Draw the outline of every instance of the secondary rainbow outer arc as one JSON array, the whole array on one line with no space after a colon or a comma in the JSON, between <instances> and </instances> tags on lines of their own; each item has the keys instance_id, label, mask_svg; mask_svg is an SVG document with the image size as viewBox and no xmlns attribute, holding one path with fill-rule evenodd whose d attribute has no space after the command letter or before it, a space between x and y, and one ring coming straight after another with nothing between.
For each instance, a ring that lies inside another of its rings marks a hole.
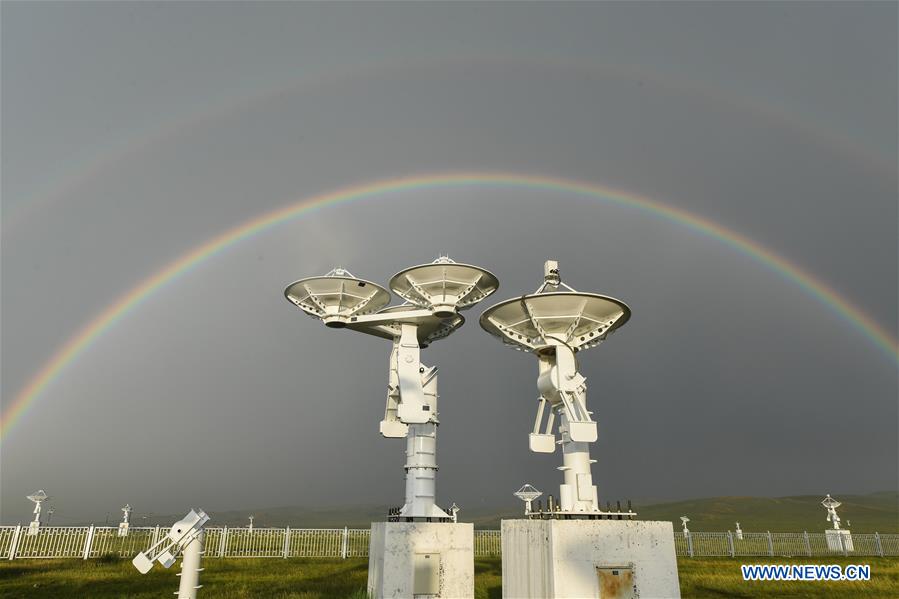
<instances>
[{"instance_id":1,"label":"secondary rainbow outer arc","mask_svg":"<svg viewBox=\"0 0 899 599\"><path fill-rule=\"evenodd\" d=\"M265 214L228 230L196 247L158 271L118 298L57 350L50 359L16 396L0 422L0 438L4 437L30 404L82 353L88 349L102 334L155 292L207 259L237 243L269 228L291 220L317 208L388 193L436 187L485 186L519 187L545 191L574 193L641 210L718 240L763 264L800 287L856 328L894 361L899 362L899 345L889 332L873 319L809 273L745 236L712 221L675 207L626 191L588 182L509 172L464 172L427 174L379 180L342 188L310 197Z\"/></svg>"}]
</instances>

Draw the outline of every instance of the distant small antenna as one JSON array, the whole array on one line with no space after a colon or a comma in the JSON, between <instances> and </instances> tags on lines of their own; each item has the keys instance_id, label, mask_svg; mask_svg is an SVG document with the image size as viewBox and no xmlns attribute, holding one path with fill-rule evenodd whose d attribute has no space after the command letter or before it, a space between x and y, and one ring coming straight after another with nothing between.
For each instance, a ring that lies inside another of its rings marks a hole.
<instances>
[{"instance_id":1,"label":"distant small antenna","mask_svg":"<svg viewBox=\"0 0 899 599\"><path fill-rule=\"evenodd\" d=\"M450 512L452 517L453 522L456 523L458 522L458 514L461 510L458 505L454 502L450 508Z\"/></svg>"},{"instance_id":2,"label":"distant small antenna","mask_svg":"<svg viewBox=\"0 0 899 599\"><path fill-rule=\"evenodd\" d=\"M530 484L528 483L521 487L518 491L513 494L525 503L525 515L529 515L532 511L532 502L541 496L542 496L542 492L538 490Z\"/></svg>"},{"instance_id":3,"label":"distant small antenna","mask_svg":"<svg viewBox=\"0 0 899 599\"><path fill-rule=\"evenodd\" d=\"M48 516L47 520L47 524L49 525L52 519L53 513L54 515L54 510L53 508L49 508L47 512Z\"/></svg>"},{"instance_id":4,"label":"distant small antenna","mask_svg":"<svg viewBox=\"0 0 899 599\"><path fill-rule=\"evenodd\" d=\"M736 525L735 534L737 539L739 540L743 540L743 532L740 527L740 523L736 521Z\"/></svg>"},{"instance_id":5,"label":"distant small antenna","mask_svg":"<svg viewBox=\"0 0 899 599\"><path fill-rule=\"evenodd\" d=\"M129 521L132 510L131 504L126 504L121 510L123 513L123 521L119 524L118 531L118 537L124 537L128 536L128 534L130 523Z\"/></svg>"},{"instance_id":6,"label":"distant small antenna","mask_svg":"<svg viewBox=\"0 0 899 599\"><path fill-rule=\"evenodd\" d=\"M685 516L681 516L680 519L682 521L683 531L684 534L689 534L690 531L688 529L687 524L690 520L689 518Z\"/></svg>"},{"instance_id":7,"label":"distant small antenna","mask_svg":"<svg viewBox=\"0 0 899 599\"><path fill-rule=\"evenodd\" d=\"M26 497L26 498L35 503L35 506L33 511L34 517L33 521L29 525L28 535L37 535L40 525L40 519L42 504L50 499L43 489L36 492Z\"/></svg>"},{"instance_id":8,"label":"distant small antenna","mask_svg":"<svg viewBox=\"0 0 899 599\"><path fill-rule=\"evenodd\" d=\"M836 508L841 506L843 504L827 494L824 500L822 500L821 504L827 511L827 515L826 520L832 522L834 530L840 530L840 519L836 512Z\"/></svg>"},{"instance_id":9,"label":"distant small antenna","mask_svg":"<svg viewBox=\"0 0 899 599\"><path fill-rule=\"evenodd\" d=\"M249 521L249 530L253 531L253 525L255 516L253 515L251 515L248 517Z\"/></svg>"}]
</instances>

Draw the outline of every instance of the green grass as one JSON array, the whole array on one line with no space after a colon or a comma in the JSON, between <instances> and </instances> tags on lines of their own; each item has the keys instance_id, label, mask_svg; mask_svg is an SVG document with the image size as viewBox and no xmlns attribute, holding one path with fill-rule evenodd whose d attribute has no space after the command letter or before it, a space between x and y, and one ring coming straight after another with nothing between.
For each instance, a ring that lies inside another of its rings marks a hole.
<instances>
[{"instance_id":1,"label":"green grass","mask_svg":"<svg viewBox=\"0 0 899 599\"><path fill-rule=\"evenodd\" d=\"M684 558L677 560L682 594L686 598L796 598L891 598L899 597L899 560L892 558L858 557L852 558L769 558L746 557L738 559L718 558L692 559ZM871 581L832 581L825 582L743 581L740 569L741 564L769 564L867 564L871 565Z\"/></svg>"},{"instance_id":2,"label":"green grass","mask_svg":"<svg viewBox=\"0 0 899 599\"><path fill-rule=\"evenodd\" d=\"M684 598L752 598L899 597L899 560L886 558L766 558L748 557L736 560L723 558L681 559L678 563L682 593ZM230 599L263 597L267 599L364 599L367 573L367 559L343 559L209 559L204 561L200 597ZM21 560L0 563L0 596L5 598L54 599L64 597L90 597L96 599L145 599L169 596L178 588L177 565L168 571L158 567L144 577L135 571L128 560L73 560ZM871 565L872 579L867 582L743 582L740 572L741 563L862 563ZM476 559L475 564L475 597L479 599L499 599L501 595L501 561L497 559Z\"/></svg>"}]
</instances>

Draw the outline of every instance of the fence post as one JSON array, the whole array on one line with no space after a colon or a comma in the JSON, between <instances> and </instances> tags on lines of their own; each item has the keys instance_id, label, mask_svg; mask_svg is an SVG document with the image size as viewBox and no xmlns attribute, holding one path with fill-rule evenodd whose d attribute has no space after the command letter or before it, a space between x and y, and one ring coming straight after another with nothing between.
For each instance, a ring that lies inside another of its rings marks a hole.
<instances>
[{"instance_id":1,"label":"fence post","mask_svg":"<svg viewBox=\"0 0 899 599\"><path fill-rule=\"evenodd\" d=\"M9 550L8 557L9 560L13 560L16 554L18 542L21 534L22 526L17 524Z\"/></svg>"},{"instance_id":2,"label":"fence post","mask_svg":"<svg viewBox=\"0 0 899 599\"><path fill-rule=\"evenodd\" d=\"M343 533L342 539L341 554L342 559L347 559L348 539L348 527L345 527Z\"/></svg>"},{"instance_id":3,"label":"fence post","mask_svg":"<svg viewBox=\"0 0 899 599\"><path fill-rule=\"evenodd\" d=\"M225 557L228 531L228 527L224 526L221 539L219 551L219 557Z\"/></svg>"},{"instance_id":4,"label":"fence post","mask_svg":"<svg viewBox=\"0 0 899 599\"><path fill-rule=\"evenodd\" d=\"M774 556L773 543L772 536L770 531L767 531L767 535L769 551L769 556Z\"/></svg>"},{"instance_id":5,"label":"fence post","mask_svg":"<svg viewBox=\"0 0 899 599\"><path fill-rule=\"evenodd\" d=\"M93 539L95 527L91 525L88 530L83 551L83 559L86 560L89 558L90 551Z\"/></svg>"},{"instance_id":6,"label":"fence post","mask_svg":"<svg viewBox=\"0 0 899 599\"><path fill-rule=\"evenodd\" d=\"M289 554L290 536L290 527L288 526L285 531L285 537L283 551L283 559L287 559Z\"/></svg>"},{"instance_id":7,"label":"fence post","mask_svg":"<svg viewBox=\"0 0 899 599\"><path fill-rule=\"evenodd\" d=\"M874 535L875 540L875 544L877 548L878 553L881 558L884 557L884 554L881 540L878 532L875 532Z\"/></svg>"},{"instance_id":8,"label":"fence post","mask_svg":"<svg viewBox=\"0 0 899 599\"><path fill-rule=\"evenodd\" d=\"M735 557L735 550L733 537L731 531L727 531L729 546L732 559L733 558Z\"/></svg>"},{"instance_id":9,"label":"fence post","mask_svg":"<svg viewBox=\"0 0 899 599\"><path fill-rule=\"evenodd\" d=\"M809 536L807 531L804 531L804 540L806 548L807 554L810 558L812 556Z\"/></svg>"},{"instance_id":10,"label":"fence post","mask_svg":"<svg viewBox=\"0 0 899 599\"><path fill-rule=\"evenodd\" d=\"M688 546L688 551L690 558L694 557L694 551L692 539L692 533L687 532L689 533L685 533L686 538Z\"/></svg>"},{"instance_id":11,"label":"fence post","mask_svg":"<svg viewBox=\"0 0 899 599\"><path fill-rule=\"evenodd\" d=\"M151 547L156 544L159 540L159 535L160 529L159 525L156 525L152 536L152 540L150 544L150 548Z\"/></svg>"}]
</instances>

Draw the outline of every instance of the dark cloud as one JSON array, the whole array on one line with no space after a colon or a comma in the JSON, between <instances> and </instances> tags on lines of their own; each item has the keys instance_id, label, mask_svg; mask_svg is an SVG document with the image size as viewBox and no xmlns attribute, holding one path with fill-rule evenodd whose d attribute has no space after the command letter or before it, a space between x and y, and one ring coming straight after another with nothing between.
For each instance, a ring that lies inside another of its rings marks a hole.
<instances>
[{"instance_id":1,"label":"dark cloud","mask_svg":"<svg viewBox=\"0 0 899 599\"><path fill-rule=\"evenodd\" d=\"M709 218L749 237L814 274L895 334L897 326L897 45L895 4L594 4L548 5L80 4L3 5L3 88L2 395L4 408L55 349L117 297L191 248L244 221L302 198L369 180L439 171L500 170L582 180L624 189ZM607 498L860 492L897 488L897 365L855 327L787 279L722 243L639 210L563 192L486 185L406 191L319 210L233 246L167 285L109 330L53 382L2 443L2 519L11 522L28 517L27 493L41 487L56 497L59 517L96 518L128 501L139 511L176 512L193 503L212 509L293 504L396 502L401 499L403 444L379 438L389 343L325 328L290 307L280 294L287 282L340 265L381 284L405 266L432 260L439 252L492 269L502 281L498 295L467 313L467 325L423 354L441 370L440 498L467 506L515 504L510 494L526 481L548 490L556 486L558 458L527 453L526 435L533 422L536 369L533 357L509 351L478 328L477 317L487 304L537 288L544 258L559 259L567 282L580 289L617 296L632 305L634 319L605 345L580 357L601 435L594 451L600 495Z\"/></svg>"}]
</instances>

